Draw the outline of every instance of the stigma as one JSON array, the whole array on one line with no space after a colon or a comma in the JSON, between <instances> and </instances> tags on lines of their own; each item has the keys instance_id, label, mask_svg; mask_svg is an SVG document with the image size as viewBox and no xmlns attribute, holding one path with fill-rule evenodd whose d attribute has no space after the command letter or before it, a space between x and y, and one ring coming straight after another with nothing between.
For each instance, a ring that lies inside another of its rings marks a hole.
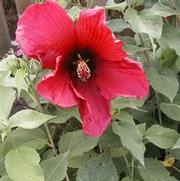
<instances>
[{"instance_id":1,"label":"stigma","mask_svg":"<svg viewBox=\"0 0 180 181\"><path fill-rule=\"evenodd\" d=\"M78 77L81 81L86 82L91 76L90 68L89 68L87 64L88 60L84 61L80 56L79 59L76 63L77 63L77 65L76 72Z\"/></svg>"}]
</instances>

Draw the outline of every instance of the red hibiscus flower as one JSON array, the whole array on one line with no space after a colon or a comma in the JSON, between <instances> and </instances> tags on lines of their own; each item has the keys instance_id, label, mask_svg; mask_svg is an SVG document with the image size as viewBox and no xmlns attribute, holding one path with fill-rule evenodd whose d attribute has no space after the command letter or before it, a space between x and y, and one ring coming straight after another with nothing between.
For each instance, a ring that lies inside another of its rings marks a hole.
<instances>
[{"instance_id":1,"label":"red hibiscus flower","mask_svg":"<svg viewBox=\"0 0 180 181\"><path fill-rule=\"evenodd\" d=\"M53 103L65 108L78 105L80 114L83 122L83 129L86 134L97 137L103 134L111 120L110 107L110 100L118 96L142 98L148 95L149 87L146 77L142 69L141 64L129 59L126 52L122 48L122 42L116 40L110 29L105 25L105 14L103 8L88 9L81 11L79 19L74 23L63 8L54 1L49 0L42 4L34 4L28 7L24 13L19 19L18 26L16 33L16 39L24 53L29 57L38 59L42 64L44 68L53 70L51 74L47 76L38 84L37 89L40 95L49 100Z\"/></svg>"}]
</instances>

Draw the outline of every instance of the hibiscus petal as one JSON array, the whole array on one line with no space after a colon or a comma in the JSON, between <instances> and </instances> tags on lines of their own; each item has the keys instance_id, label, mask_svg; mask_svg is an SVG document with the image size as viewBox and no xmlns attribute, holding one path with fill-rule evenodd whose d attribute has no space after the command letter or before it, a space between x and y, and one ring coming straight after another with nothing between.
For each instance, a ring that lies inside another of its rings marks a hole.
<instances>
[{"instance_id":1,"label":"hibiscus petal","mask_svg":"<svg viewBox=\"0 0 180 181\"><path fill-rule=\"evenodd\" d=\"M32 58L39 58L45 68L50 68L54 69L56 64L56 57L60 55L64 55L70 51L75 45L76 40L75 39L74 26L72 21L63 8L58 5L55 1L49 0L44 3L40 4L34 4L28 7L18 21L18 25L16 33L16 40L19 44L24 53L28 56Z\"/></svg>"},{"instance_id":2,"label":"hibiscus petal","mask_svg":"<svg viewBox=\"0 0 180 181\"><path fill-rule=\"evenodd\" d=\"M94 81L90 80L86 83L79 80L74 82L73 83L72 87L73 87L76 94L79 98L79 110L81 117L83 121L83 129L85 133L89 135L94 137L98 137L102 135L110 123L111 119L110 110L110 105L109 101L108 101L102 97L99 91L99 90L96 86Z\"/></svg>"},{"instance_id":3,"label":"hibiscus petal","mask_svg":"<svg viewBox=\"0 0 180 181\"><path fill-rule=\"evenodd\" d=\"M144 72L141 66L141 64L129 59L130 58L125 58L121 61L99 61L99 65L97 67L97 83L100 89L101 94L108 100L114 98L118 96L128 97L143 98L148 95L149 91L149 84Z\"/></svg>"},{"instance_id":4,"label":"hibiscus petal","mask_svg":"<svg viewBox=\"0 0 180 181\"><path fill-rule=\"evenodd\" d=\"M68 107L70 107L78 104L78 99L74 93L70 83L70 78L68 74L65 70L62 69L62 61L59 59L58 58L56 69L53 73L46 77L38 84L37 89L39 94L46 99L52 102L53 103L65 108Z\"/></svg>"},{"instance_id":5,"label":"hibiscus petal","mask_svg":"<svg viewBox=\"0 0 180 181\"><path fill-rule=\"evenodd\" d=\"M115 37L110 29L106 26L105 21L105 13L104 9L99 7L99 8L90 9L81 11L80 16L77 22L76 26L76 30L78 39L79 47L81 49L89 49L97 54L95 55L99 57L105 59L103 60L114 58L111 60L118 60L122 57L128 56L127 55L122 49L122 42L115 39Z\"/></svg>"}]
</instances>

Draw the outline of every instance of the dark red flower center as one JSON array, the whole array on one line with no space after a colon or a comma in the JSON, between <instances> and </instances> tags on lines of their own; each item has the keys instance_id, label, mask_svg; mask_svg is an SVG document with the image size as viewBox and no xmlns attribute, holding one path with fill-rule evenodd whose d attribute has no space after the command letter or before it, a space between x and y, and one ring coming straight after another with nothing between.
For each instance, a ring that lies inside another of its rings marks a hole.
<instances>
[{"instance_id":1,"label":"dark red flower center","mask_svg":"<svg viewBox=\"0 0 180 181\"><path fill-rule=\"evenodd\" d=\"M94 72L95 68L94 61L94 54L90 52L92 51L86 50L88 51L76 51L70 56L67 66L68 64L68 69L72 77L76 77L82 81L85 82L91 77Z\"/></svg>"}]
</instances>

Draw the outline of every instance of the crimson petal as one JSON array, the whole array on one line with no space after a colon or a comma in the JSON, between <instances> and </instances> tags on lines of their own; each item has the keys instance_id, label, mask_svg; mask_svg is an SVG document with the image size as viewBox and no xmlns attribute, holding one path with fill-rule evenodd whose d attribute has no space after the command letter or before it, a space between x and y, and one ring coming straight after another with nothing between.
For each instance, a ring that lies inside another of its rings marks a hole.
<instances>
[{"instance_id":1,"label":"crimson petal","mask_svg":"<svg viewBox=\"0 0 180 181\"><path fill-rule=\"evenodd\" d=\"M81 117L83 121L83 129L85 133L89 135L94 137L98 137L102 135L110 123L111 119L110 110L110 105L109 101L108 101L102 97L98 89L93 80L89 80L85 83L81 81L77 81L73 82L72 87L73 87L76 94L79 98L79 111L81 115Z\"/></svg>"},{"instance_id":2,"label":"crimson petal","mask_svg":"<svg viewBox=\"0 0 180 181\"><path fill-rule=\"evenodd\" d=\"M75 94L74 93L70 83L70 78L68 73L64 70L63 71L62 64L63 64L59 57L58 58L55 72L46 77L38 84L37 89L40 95L46 99L64 108L73 106L78 104L78 100Z\"/></svg>"},{"instance_id":3,"label":"crimson petal","mask_svg":"<svg viewBox=\"0 0 180 181\"><path fill-rule=\"evenodd\" d=\"M97 66L97 83L100 89L101 94L108 100L114 98L118 96L129 97L142 98L148 95L149 91L149 84L144 72L142 69L141 64L129 59L130 58L125 58L121 60L123 61L99 61L99 66Z\"/></svg>"},{"instance_id":4,"label":"crimson petal","mask_svg":"<svg viewBox=\"0 0 180 181\"><path fill-rule=\"evenodd\" d=\"M67 14L65 10L61 7L55 1L49 0L44 3L40 4L34 4L28 7L18 21L18 25L16 33L16 40L19 44L24 53L28 56L32 58L40 59L44 67L54 69L56 62L56 57L60 55L64 55L75 46L76 41L73 22Z\"/></svg>"},{"instance_id":5,"label":"crimson petal","mask_svg":"<svg viewBox=\"0 0 180 181\"><path fill-rule=\"evenodd\" d=\"M116 40L114 35L113 35L111 30L106 26L105 21L105 14L104 9L99 7L99 8L90 9L81 11L80 16L78 20L76 25L76 29L79 46L80 49L89 49L94 52L96 53L96 55L105 60L107 59L111 59L112 56L114 60L118 60L128 55L122 50L122 42Z\"/></svg>"}]
</instances>

